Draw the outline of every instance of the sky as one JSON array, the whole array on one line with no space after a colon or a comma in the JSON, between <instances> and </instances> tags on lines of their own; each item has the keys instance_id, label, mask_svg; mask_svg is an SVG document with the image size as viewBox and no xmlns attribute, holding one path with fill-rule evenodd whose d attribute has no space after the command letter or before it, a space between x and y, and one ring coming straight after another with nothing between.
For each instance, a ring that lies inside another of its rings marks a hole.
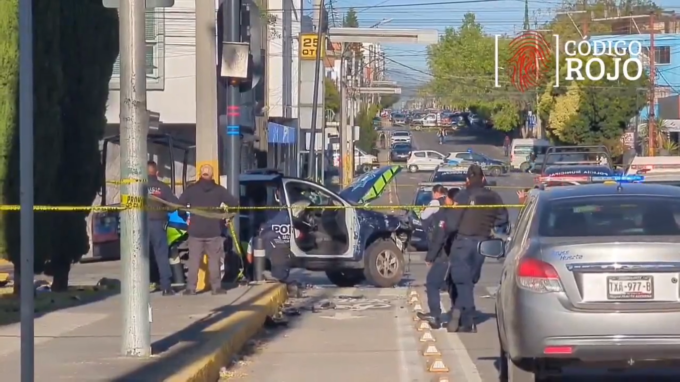
<instances>
[{"instance_id":1,"label":"sky","mask_svg":"<svg viewBox=\"0 0 680 382\"><path fill-rule=\"evenodd\" d=\"M448 27L459 27L465 13L470 12L475 13L477 20L488 34L516 34L523 28L525 0L360 0L326 0L325 3L328 8L330 1L335 12L335 22L340 25L344 15L350 7L355 7L361 27L369 27L385 19L392 20L380 26L383 28L404 29L436 29L440 34ZM402 44L387 44L383 46L387 59L387 76L399 83L405 93L412 93L407 89L414 89L419 87L430 79L427 63L425 46ZM554 17L557 8L561 5L561 0L529 0L530 21L540 24ZM656 4L668 10L680 11L680 0L656 0ZM305 7L311 7L310 0L306 0ZM333 14L328 21L333 24Z\"/></svg>"}]
</instances>

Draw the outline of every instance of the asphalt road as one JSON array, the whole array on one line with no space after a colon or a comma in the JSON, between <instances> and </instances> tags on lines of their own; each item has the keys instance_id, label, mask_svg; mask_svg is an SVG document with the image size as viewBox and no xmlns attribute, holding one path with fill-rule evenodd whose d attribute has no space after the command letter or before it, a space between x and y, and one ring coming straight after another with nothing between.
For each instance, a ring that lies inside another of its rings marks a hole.
<instances>
[{"instance_id":1,"label":"asphalt road","mask_svg":"<svg viewBox=\"0 0 680 382\"><path fill-rule=\"evenodd\" d=\"M335 288L319 273L297 272L298 280L315 286L305 291L306 298L297 303L307 306L299 317L292 317L286 329L272 330L262 341L254 355L247 357L233 372L232 378L245 381L272 382L352 381L361 382L389 381L406 382L431 381L437 375L426 371L426 357L422 356L423 344L418 341L420 333L415 329L412 314L407 307L405 286L389 289L378 289L365 286L354 288ZM436 345L442 353L442 359L451 372L442 374L454 381L498 381L494 362L497 355L494 324L485 313L486 321L480 325L480 333L468 338L443 332L434 333L438 340ZM452 141L440 146L434 132L413 132L413 144L418 149L429 149L444 152L471 149L496 158L502 158L502 148L494 145L502 141L502 137L484 135L485 131L465 131L458 132ZM397 176L394 186L372 205L404 205L413 202L417 183L427 181L428 172L412 174L405 171ZM518 204L516 190L520 187L530 187L531 179L527 174L513 174L497 178L498 185L510 188L499 190L506 204ZM427 268L418 255L413 257L406 283L423 286ZM478 294L488 295L487 287L494 287L499 275L499 264L487 264ZM493 312L490 298L479 304L484 313ZM310 311L309 305L322 306L340 305L334 309ZM386 152L382 152L380 160L387 160ZM518 211L512 211L513 219Z\"/></svg>"},{"instance_id":2,"label":"asphalt road","mask_svg":"<svg viewBox=\"0 0 680 382\"><path fill-rule=\"evenodd\" d=\"M365 286L350 288L338 288L330 284L323 273L296 270L291 276L306 286L302 289L304 297L291 299L286 324L267 329L260 339L252 342L248 354L230 368L228 380L255 382L377 382L413 382L444 381L490 382L498 380L497 364L499 352L494 311L494 295L501 271L501 264L495 261L487 261L480 281L475 291L476 306L480 312L477 334L450 334L441 330L433 332L436 347L450 372L435 374L426 371L427 359L422 353L423 349L407 300L407 284L422 292L427 266L415 255L403 285L395 288L381 289ZM471 149L495 158L503 158L502 136L482 130L464 130L456 133L452 141L440 146L434 132L414 132L413 136L415 148L435 150L443 153ZM405 171L398 175L393 187L373 204L387 205L410 204L413 200L417 183L427 180L428 173L409 174ZM120 267L119 262L75 265L72 280L97 280L102 277L117 277ZM495 179L501 187L498 191L506 204L518 204L516 189L532 186L531 177L525 174L512 173ZM650 376L660 380L660 370L648 370L644 376L629 376L625 374L588 376L581 370L572 370L569 376L558 380L583 382L608 381L648 381ZM511 218L516 218L518 210L511 210ZM437 375L450 379L434 379ZM445 309L450 308L443 297Z\"/></svg>"}]
</instances>

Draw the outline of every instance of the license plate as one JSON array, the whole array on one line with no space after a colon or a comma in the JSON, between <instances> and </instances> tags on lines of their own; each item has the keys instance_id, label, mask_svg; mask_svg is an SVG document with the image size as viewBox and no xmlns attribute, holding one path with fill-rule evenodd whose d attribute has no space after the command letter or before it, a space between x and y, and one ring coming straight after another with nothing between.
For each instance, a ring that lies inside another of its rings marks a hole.
<instances>
[{"instance_id":1,"label":"license plate","mask_svg":"<svg viewBox=\"0 0 680 382\"><path fill-rule=\"evenodd\" d=\"M614 276L610 277L607 277L607 298L610 300L650 300L654 298L654 281L652 276Z\"/></svg>"},{"instance_id":2,"label":"license plate","mask_svg":"<svg viewBox=\"0 0 680 382\"><path fill-rule=\"evenodd\" d=\"M404 252L403 251L403 242L393 234L392 237L400 251Z\"/></svg>"}]
</instances>

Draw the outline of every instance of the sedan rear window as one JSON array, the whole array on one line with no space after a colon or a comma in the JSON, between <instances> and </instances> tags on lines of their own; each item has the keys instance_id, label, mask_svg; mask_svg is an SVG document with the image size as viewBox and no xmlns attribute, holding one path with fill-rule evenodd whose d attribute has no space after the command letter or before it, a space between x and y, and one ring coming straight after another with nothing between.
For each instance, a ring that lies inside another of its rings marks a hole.
<instances>
[{"instance_id":1,"label":"sedan rear window","mask_svg":"<svg viewBox=\"0 0 680 382\"><path fill-rule=\"evenodd\" d=\"M586 197L553 201L545 206L540 217L539 236L548 237L588 237L634 235L659 236L680 235L680 200L665 197L643 196L609 196L605 197Z\"/></svg>"}]
</instances>

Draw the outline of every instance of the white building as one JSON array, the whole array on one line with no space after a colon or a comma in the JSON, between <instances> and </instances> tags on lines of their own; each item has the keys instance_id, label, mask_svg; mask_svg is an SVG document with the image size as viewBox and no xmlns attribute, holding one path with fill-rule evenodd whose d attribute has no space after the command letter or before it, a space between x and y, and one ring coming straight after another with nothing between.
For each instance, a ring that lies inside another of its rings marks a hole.
<instances>
[{"instance_id":1,"label":"white building","mask_svg":"<svg viewBox=\"0 0 680 382\"><path fill-rule=\"evenodd\" d=\"M297 127L297 121L299 113L298 107L299 69L299 41L298 37L301 32L310 32L310 30L303 30L302 0L267 0L269 14L271 18L270 31L267 47L266 75L267 87L267 101L269 119L291 127Z\"/></svg>"},{"instance_id":2,"label":"white building","mask_svg":"<svg viewBox=\"0 0 680 382\"><path fill-rule=\"evenodd\" d=\"M195 128L196 118L195 73L195 0L176 0L174 8L157 8L147 13L146 25L147 53L147 109L160 114L161 124L191 126ZM116 125L120 123L119 65L115 64L111 83L106 117L109 124Z\"/></svg>"}]
</instances>

